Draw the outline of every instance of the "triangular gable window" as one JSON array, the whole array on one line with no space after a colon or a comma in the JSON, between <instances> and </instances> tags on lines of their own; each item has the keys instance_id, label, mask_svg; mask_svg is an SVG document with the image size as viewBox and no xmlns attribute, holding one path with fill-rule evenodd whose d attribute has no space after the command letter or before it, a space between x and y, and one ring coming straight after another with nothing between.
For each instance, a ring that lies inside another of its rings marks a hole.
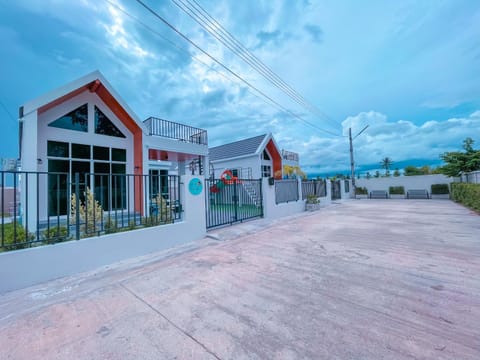
<instances>
[{"instance_id":1,"label":"triangular gable window","mask_svg":"<svg viewBox=\"0 0 480 360\"><path fill-rule=\"evenodd\" d=\"M116 137L124 138L126 137L113 123L102 111L95 106L95 133L98 134Z\"/></svg>"},{"instance_id":2,"label":"triangular gable window","mask_svg":"<svg viewBox=\"0 0 480 360\"><path fill-rule=\"evenodd\" d=\"M263 159L266 160L271 160L269 155L266 150L263 150Z\"/></svg>"},{"instance_id":3,"label":"triangular gable window","mask_svg":"<svg viewBox=\"0 0 480 360\"><path fill-rule=\"evenodd\" d=\"M84 132L88 132L88 106L89 105L85 104L52 122L47 125L50 127L52 127L64 129Z\"/></svg>"}]
</instances>

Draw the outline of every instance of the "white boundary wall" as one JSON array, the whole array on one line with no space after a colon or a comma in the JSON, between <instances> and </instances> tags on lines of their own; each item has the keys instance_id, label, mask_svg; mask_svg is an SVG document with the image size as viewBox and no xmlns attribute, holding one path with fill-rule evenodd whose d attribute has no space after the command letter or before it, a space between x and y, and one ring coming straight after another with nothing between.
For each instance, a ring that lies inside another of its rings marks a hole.
<instances>
[{"instance_id":1,"label":"white boundary wall","mask_svg":"<svg viewBox=\"0 0 480 360\"><path fill-rule=\"evenodd\" d=\"M480 171L472 171L474 172L466 173L462 174L461 178L462 182L470 183L474 183L479 184L480 182Z\"/></svg>"},{"instance_id":2,"label":"white boundary wall","mask_svg":"<svg viewBox=\"0 0 480 360\"><path fill-rule=\"evenodd\" d=\"M427 190L430 195L431 191L431 184L449 184L458 181L458 178L453 178L438 174L433 175L405 176L396 177L361 179L356 179L356 187L366 187L369 193L373 190L384 190L388 192L390 186L403 186L405 189L405 193L409 190Z\"/></svg>"},{"instance_id":3,"label":"white boundary wall","mask_svg":"<svg viewBox=\"0 0 480 360\"><path fill-rule=\"evenodd\" d=\"M286 203L276 204L275 195L275 185L268 185L268 178L263 178L262 181L263 205L264 207L264 217L270 219L276 219L282 217L291 215L305 211L305 200L302 200L301 181L299 178L297 183L299 194L299 200Z\"/></svg>"},{"instance_id":4,"label":"white boundary wall","mask_svg":"<svg viewBox=\"0 0 480 360\"><path fill-rule=\"evenodd\" d=\"M194 196L188 190L188 183L194 176L182 176L180 194L184 212L182 221L177 223L85 239L15 251L0 253L0 294L66 276L95 269L118 261L159 251L170 248L202 238L206 235L204 186L201 194ZM198 176L204 185L204 180L202 176Z\"/></svg>"}]
</instances>

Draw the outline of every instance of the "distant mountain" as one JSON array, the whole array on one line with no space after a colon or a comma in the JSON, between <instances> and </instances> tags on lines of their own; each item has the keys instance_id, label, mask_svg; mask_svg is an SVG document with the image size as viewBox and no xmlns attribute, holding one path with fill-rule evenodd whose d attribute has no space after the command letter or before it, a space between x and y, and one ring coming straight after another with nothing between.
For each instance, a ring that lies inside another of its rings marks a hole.
<instances>
[{"instance_id":1,"label":"distant mountain","mask_svg":"<svg viewBox=\"0 0 480 360\"><path fill-rule=\"evenodd\" d=\"M443 163L439 158L438 160L432 159L412 159L408 160L396 161L393 158L393 163L390 172L392 173L397 167L403 174L403 169L407 166L412 166L419 167L427 165L434 168L442 165ZM385 170L380 167L380 161L376 162L378 163L374 163L356 166L355 171L356 176L360 175L362 177L366 176L366 172L369 172L373 175L377 169L380 173L384 173ZM328 177L332 177L338 174L350 175L350 168L346 168L342 170L333 171L315 172L307 173L308 177L311 178L321 177L323 178Z\"/></svg>"}]
</instances>

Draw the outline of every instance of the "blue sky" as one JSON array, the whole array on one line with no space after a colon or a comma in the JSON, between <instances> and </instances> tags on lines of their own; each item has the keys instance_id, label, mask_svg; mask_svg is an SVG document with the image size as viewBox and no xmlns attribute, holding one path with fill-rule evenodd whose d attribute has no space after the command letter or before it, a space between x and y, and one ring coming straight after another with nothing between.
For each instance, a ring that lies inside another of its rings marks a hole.
<instances>
[{"instance_id":1,"label":"blue sky","mask_svg":"<svg viewBox=\"0 0 480 360\"><path fill-rule=\"evenodd\" d=\"M480 148L480 2L475 0L355 1L320 1L260 0L228 1L196 0L217 20L276 73L326 115L320 117L310 113L269 84L256 72L203 30L169 0L145 2L211 54L292 112L316 126L312 127L270 105L242 83L235 81L210 59L180 38L133 0L109 0L148 25L153 32L143 27L105 0L57 1L0 0L0 61L0 118L1 126L0 157L17 157L17 108L27 101L96 69L100 70L140 118L155 116L207 129L211 146L272 131L280 147L300 153L302 167L310 173L335 173L349 168L348 140L346 136L351 125L354 134L368 124L369 128L355 140L355 160L360 169L375 167L386 155L396 162L436 163L441 153L460 149L462 140L470 135ZM211 67L191 59L188 53L196 56ZM317 129L321 128L340 136L335 136ZM173 46L158 34L174 42Z\"/></svg>"}]
</instances>

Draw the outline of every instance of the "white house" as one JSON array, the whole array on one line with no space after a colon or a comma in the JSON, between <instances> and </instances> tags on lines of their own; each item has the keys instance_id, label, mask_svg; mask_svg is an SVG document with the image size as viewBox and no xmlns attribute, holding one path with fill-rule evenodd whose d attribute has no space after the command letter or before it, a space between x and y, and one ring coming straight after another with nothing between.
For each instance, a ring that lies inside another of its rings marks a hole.
<instances>
[{"instance_id":1,"label":"white house","mask_svg":"<svg viewBox=\"0 0 480 360\"><path fill-rule=\"evenodd\" d=\"M265 177L274 177L277 179L282 179L282 156L278 147L271 133L269 133L215 147L209 148L210 177L213 173L215 178L220 178L222 175L227 173L232 176L244 179L257 179Z\"/></svg>"},{"instance_id":2,"label":"white house","mask_svg":"<svg viewBox=\"0 0 480 360\"><path fill-rule=\"evenodd\" d=\"M29 213L29 228L34 230L37 219L32 215L37 213L40 218L65 215L68 211L67 184L73 183L75 174L79 174L82 190L88 185L101 202L104 210L121 209L145 213L147 199L169 190L168 175L183 175L189 172L201 174L208 151L207 132L204 130L152 117L142 122L112 87L100 72L96 71L26 103L20 107L20 165L23 172L48 173L48 176L38 176L37 180L25 175L23 194L39 194L22 200L25 213Z\"/></svg>"}]
</instances>

